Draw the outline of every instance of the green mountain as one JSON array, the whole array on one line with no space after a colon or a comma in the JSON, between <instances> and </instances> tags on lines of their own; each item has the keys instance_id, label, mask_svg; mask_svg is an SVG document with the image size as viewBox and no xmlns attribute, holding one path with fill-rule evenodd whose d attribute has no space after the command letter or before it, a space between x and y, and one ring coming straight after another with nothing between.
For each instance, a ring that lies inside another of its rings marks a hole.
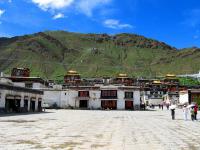
<instances>
[{"instance_id":1,"label":"green mountain","mask_svg":"<svg viewBox=\"0 0 200 150\"><path fill-rule=\"evenodd\" d=\"M145 76L147 77L162 76L168 73L173 73L178 74L199 72L200 66L200 49L196 48L191 48L179 50L164 43L138 35L132 34L119 34L115 35L99 34L85 34L73 33L62 31L49 31L45 32L42 32L30 35L8 38L0 38L0 71L4 71L6 73L10 73L13 67L29 67L33 76L39 76L47 78L62 80L67 70L72 69L76 70L84 77L114 76L119 73L126 73L132 76Z\"/></svg>"}]
</instances>

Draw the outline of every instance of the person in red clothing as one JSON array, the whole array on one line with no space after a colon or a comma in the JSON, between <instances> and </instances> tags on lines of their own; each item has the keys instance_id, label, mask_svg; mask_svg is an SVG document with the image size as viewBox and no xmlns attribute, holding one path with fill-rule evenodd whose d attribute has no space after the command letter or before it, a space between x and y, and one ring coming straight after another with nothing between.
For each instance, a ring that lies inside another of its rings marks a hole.
<instances>
[{"instance_id":1,"label":"person in red clothing","mask_svg":"<svg viewBox=\"0 0 200 150\"><path fill-rule=\"evenodd\" d=\"M197 120L197 115L198 107L197 103L194 107L194 120Z\"/></svg>"}]
</instances>

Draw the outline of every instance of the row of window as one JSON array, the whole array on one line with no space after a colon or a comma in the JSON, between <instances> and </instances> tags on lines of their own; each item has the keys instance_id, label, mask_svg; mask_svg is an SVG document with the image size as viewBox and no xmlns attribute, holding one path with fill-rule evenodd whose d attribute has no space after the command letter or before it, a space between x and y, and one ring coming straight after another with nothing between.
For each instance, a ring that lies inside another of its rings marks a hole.
<instances>
[{"instance_id":1,"label":"row of window","mask_svg":"<svg viewBox=\"0 0 200 150\"><path fill-rule=\"evenodd\" d=\"M106 99L113 98L117 98L117 90L102 90L101 93L101 98ZM89 91L79 91L78 96L81 97L89 97ZM133 98L133 92L125 92L125 98L128 98L126 99L131 98L129 99Z\"/></svg>"},{"instance_id":2,"label":"row of window","mask_svg":"<svg viewBox=\"0 0 200 150\"><path fill-rule=\"evenodd\" d=\"M101 93L101 97L104 98L117 98L117 91L115 90L102 90Z\"/></svg>"},{"instance_id":3,"label":"row of window","mask_svg":"<svg viewBox=\"0 0 200 150\"><path fill-rule=\"evenodd\" d=\"M89 91L79 91L78 96L81 97L89 97Z\"/></svg>"}]
</instances>

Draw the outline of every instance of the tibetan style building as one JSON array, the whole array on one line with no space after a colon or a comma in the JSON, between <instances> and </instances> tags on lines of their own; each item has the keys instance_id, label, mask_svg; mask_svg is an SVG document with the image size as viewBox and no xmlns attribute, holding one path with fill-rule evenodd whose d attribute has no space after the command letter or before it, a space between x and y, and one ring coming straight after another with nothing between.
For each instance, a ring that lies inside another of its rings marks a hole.
<instances>
[{"instance_id":1,"label":"tibetan style building","mask_svg":"<svg viewBox=\"0 0 200 150\"><path fill-rule=\"evenodd\" d=\"M30 77L30 69L28 68L13 68L11 73L11 77Z\"/></svg>"},{"instance_id":2,"label":"tibetan style building","mask_svg":"<svg viewBox=\"0 0 200 150\"><path fill-rule=\"evenodd\" d=\"M77 71L71 70L69 71L68 71L66 75L64 77L65 84L71 84L76 85L80 83L81 81L81 76L80 75Z\"/></svg>"},{"instance_id":3,"label":"tibetan style building","mask_svg":"<svg viewBox=\"0 0 200 150\"><path fill-rule=\"evenodd\" d=\"M13 112L29 112L42 111L43 97L43 91L39 89L41 89L45 88L48 84L46 81L41 78L37 77L30 77L30 70L27 68L14 68L11 73L11 76L1 77L0 80L0 112L12 113Z\"/></svg>"},{"instance_id":4,"label":"tibetan style building","mask_svg":"<svg viewBox=\"0 0 200 150\"><path fill-rule=\"evenodd\" d=\"M127 109L128 110L139 110L140 108L140 88L135 86L126 86L120 85L122 86L106 85L97 85L95 86L72 86L62 87L64 88L59 90L57 89L46 89L44 92L44 99L45 103L47 103L51 106L55 104L61 108L93 109L103 109L117 110L115 109L123 110Z\"/></svg>"},{"instance_id":5,"label":"tibetan style building","mask_svg":"<svg viewBox=\"0 0 200 150\"><path fill-rule=\"evenodd\" d=\"M125 74L118 74L118 75L114 80L113 78L113 83L116 84L122 84L126 86L130 86L134 84L134 79L127 76L129 75Z\"/></svg>"},{"instance_id":6,"label":"tibetan style building","mask_svg":"<svg viewBox=\"0 0 200 150\"><path fill-rule=\"evenodd\" d=\"M29 112L42 111L43 92L43 91L28 88L20 86L16 86L12 81L4 78L1 78L0 83L0 112L4 112L8 113L17 112L17 113L22 112Z\"/></svg>"}]
</instances>

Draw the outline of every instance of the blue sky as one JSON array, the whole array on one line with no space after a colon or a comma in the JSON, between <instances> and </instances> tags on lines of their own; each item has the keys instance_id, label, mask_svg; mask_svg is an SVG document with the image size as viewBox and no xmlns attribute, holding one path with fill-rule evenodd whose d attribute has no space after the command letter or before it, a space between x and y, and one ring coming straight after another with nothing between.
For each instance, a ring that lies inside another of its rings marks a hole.
<instances>
[{"instance_id":1,"label":"blue sky","mask_svg":"<svg viewBox=\"0 0 200 150\"><path fill-rule=\"evenodd\" d=\"M0 0L0 37L5 36L11 37L12 36L28 34L48 30L64 30L73 32L90 33L105 33L112 34L125 32L138 34L161 41L163 41L175 47L180 48L196 46L200 47L200 0L122 0L124 1L118 0Z\"/></svg>"}]
</instances>

